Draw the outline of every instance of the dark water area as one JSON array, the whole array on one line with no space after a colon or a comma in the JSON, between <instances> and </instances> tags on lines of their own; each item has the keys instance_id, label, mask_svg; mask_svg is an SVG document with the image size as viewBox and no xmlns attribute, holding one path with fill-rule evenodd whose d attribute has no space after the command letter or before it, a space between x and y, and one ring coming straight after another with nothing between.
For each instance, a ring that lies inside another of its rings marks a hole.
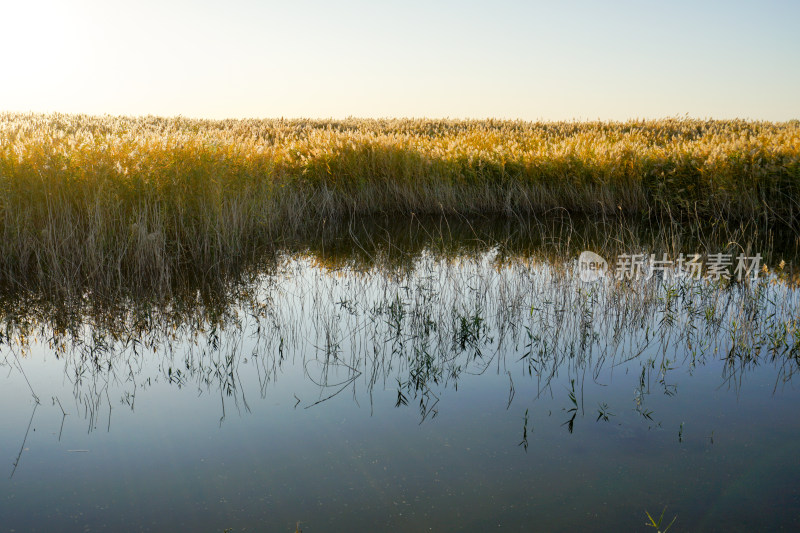
<instances>
[{"instance_id":1,"label":"dark water area","mask_svg":"<svg viewBox=\"0 0 800 533\"><path fill-rule=\"evenodd\" d=\"M641 277L606 275L583 282L576 259L584 248L599 252L613 268L616 254L653 253L718 253L698 240L656 240L652 231L615 233L555 225L533 233L513 224L438 223L412 226L356 226L303 245L293 244L219 291L187 290L162 301L96 302L89 293L75 302L55 302L32 294L7 297L0 307L0 466L0 531L296 531L426 531L647 531L647 512L673 531L793 531L800 528L800 422L795 374L800 368L800 296L791 273L793 259L773 247L763 253L766 270L735 283L733 257L729 279L654 271L646 261Z\"/></svg>"}]
</instances>

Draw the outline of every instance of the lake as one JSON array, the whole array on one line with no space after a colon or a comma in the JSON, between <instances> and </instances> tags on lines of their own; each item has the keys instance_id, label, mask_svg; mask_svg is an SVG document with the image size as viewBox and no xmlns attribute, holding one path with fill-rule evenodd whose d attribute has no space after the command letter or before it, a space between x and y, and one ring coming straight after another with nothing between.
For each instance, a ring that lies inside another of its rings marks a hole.
<instances>
[{"instance_id":1,"label":"lake","mask_svg":"<svg viewBox=\"0 0 800 533\"><path fill-rule=\"evenodd\" d=\"M755 269L736 281L737 255L732 254L727 277L654 268L664 246L637 239L564 238L563 233L518 233L513 223L478 234L472 224L437 224L371 232L358 228L306 245L288 244L223 287L207 291L192 286L163 300L100 302L89 292L68 303L33 294L8 294L0 307L0 458L6 470L0 478L0 531L355 531L647 531L648 514L672 531L787 531L800 529L799 390L793 375L800 369L800 293L773 253L763 253L767 272ZM595 279L581 281L577 258L583 249L597 251L610 267ZM717 251L687 240L670 250L669 260L699 252L708 267ZM645 255L641 270L619 275L619 256Z\"/></svg>"}]
</instances>

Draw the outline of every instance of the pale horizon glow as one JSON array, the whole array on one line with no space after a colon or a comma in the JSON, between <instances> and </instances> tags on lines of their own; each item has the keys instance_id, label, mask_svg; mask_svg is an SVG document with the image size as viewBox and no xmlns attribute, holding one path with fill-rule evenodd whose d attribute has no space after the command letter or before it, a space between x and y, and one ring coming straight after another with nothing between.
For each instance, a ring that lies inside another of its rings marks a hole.
<instances>
[{"instance_id":1,"label":"pale horizon glow","mask_svg":"<svg viewBox=\"0 0 800 533\"><path fill-rule=\"evenodd\" d=\"M286 118L405 117L547 120L620 120L685 116L701 118L785 121L800 118L800 31L800 1L655 3L650 1L480 2L366 2L152 1L126 2L87 0L68 3L52 0L5 2L0 11L4 24L0 44L6 52L0 82L0 111L177 116L204 118Z\"/></svg>"}]
</instances>

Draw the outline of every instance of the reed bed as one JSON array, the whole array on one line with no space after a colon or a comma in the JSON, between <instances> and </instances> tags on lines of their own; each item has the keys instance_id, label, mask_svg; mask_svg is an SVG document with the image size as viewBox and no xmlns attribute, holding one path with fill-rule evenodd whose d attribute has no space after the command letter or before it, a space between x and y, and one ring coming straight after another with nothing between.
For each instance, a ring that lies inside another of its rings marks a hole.
<instances>
[{"instance_id":1,"label":"reed bed","mask_svg":"<svg viewBox=\"0 0 800 533\"><path fill-rule=\"evenodd\" d=\"M410 120L205 120L64 115L0 114L0 285L70 291L77 287L100 291L121 286L164 289L184 275L210 279L291 238L312 234L347 217L366 215L501 215L525 220L558 211L604 218L622 216L648 221L695 225L722 223L798 229L800 217L800 123L668 119L655 121L538 123L490 121Z\"/></svg>"}]
</instances>

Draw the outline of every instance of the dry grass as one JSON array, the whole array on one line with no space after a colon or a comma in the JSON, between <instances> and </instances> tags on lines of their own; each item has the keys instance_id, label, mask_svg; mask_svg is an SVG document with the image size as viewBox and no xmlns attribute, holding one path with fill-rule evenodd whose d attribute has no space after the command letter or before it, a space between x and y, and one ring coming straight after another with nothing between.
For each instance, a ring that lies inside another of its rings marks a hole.
<instances>
[{"instance_id":1,"label":"dry grass","mask_svg":"<svg viewBox=\"0 0 800 533\"><path fill-rule=\"evenodd\" d=\"M309 120L206 121L179 119L2 114L0 118L0 285L68 290L78 285L100 291L120 287L165 288L184 275L214 278L290 235L307 234L347 216L380 214L498 214L526 218L557 208L593 216L623 215L648 220L692 223L754 221L762 228L781 226L797 229L800 216L800 123L671 120L619 123L534 123L487 121L372 120L319 121Z\"/></svg>"}]
</instances>

